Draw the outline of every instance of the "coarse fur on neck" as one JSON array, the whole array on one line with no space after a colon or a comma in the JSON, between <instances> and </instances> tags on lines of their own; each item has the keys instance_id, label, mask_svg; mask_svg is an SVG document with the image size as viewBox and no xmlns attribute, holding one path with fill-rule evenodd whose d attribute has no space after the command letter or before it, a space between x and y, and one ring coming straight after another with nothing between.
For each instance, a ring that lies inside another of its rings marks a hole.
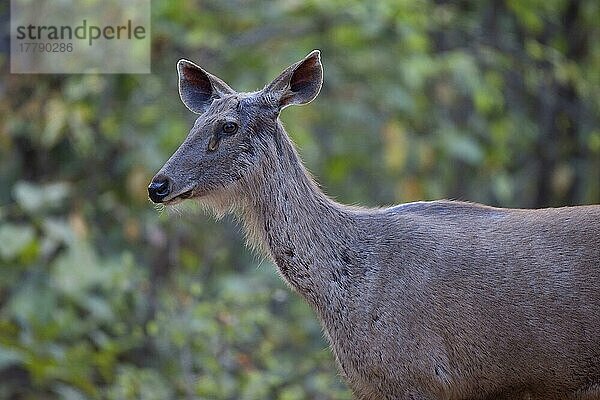
<instances>
[{"instance_id":1,"label":"coarse fur on neck","mask_svg":"<svg viewBox=\"0 0 600 400\"><path fill-rule=\"evenodd\" d=\"M333 281L339 282L339 272L336 263L330 260L331 256L344 251L354 230L354 213L352 208L337 203L323 193L303 165L298 154L279 121L277 127L275 140L269 142L273 149L264 149L270 152L270 157L265 157L263 165L239 182L239 190L242 200L238 201L240 216L244 225L249 245L266 255L276 264L281 275L288 284L315 306L316 297L330 292L329 284Z\"/></svg>"}]
</instances>

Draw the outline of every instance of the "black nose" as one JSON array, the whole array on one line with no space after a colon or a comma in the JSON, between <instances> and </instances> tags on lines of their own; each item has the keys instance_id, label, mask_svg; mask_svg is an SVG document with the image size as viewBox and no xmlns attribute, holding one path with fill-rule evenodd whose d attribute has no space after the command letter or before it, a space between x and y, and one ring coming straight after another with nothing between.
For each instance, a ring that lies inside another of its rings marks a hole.
<instances>
[{"instance_id":1,"label":"black nose","mask_svg":"<svg viewBox=\"0 0 600 400\"><path fill-rule=\"evenodd\" d=\"M155 177L148 187L148 193L151 200L156 203L161 203L164 198L168 196L171 190L170 180L166 177Z\"/></svg>"}]
</instances>

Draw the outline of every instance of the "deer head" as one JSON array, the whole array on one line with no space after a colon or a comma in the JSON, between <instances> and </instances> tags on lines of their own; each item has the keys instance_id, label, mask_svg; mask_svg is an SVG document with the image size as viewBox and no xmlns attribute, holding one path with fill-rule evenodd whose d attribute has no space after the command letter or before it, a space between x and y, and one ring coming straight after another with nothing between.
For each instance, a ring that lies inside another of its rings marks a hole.
<instances>
[{"instance_id":1,"label":"deer head","mask_svg":"<svg viewBox=\"0 0 600 400\"><path fill-rule=\"evenodd\" d=\"M290 66L262 90L249 93L238 93L221 80L190 61L180 60L177 65L179 77L179 91L181 99L188 109L199 115L185 140L155 176L148 187L149 198L155 203L174 204L185 199L216 196L235 189L237 182L249 176L268 160L278 155L275 149L276 135L285 134L278 121L280 111L289 105L310 103L318 94L322 85L323 75L319 50L314 50L303 59Z\"/></svg>"}]
</instances>

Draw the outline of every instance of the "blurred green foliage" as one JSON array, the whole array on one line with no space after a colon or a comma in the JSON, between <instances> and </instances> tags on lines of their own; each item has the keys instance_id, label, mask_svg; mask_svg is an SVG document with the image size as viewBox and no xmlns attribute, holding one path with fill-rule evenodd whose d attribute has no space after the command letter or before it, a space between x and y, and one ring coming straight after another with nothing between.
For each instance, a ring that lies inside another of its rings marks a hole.
<instances>
[{"instance_id":1,"label":"blurred green foliage","mask_svg":"<svg viewBox=\"0 0 600 400\"><path fill-rule=\"evenodd\" d=\"M297 1L153 1L152 16L153 58L151 75L9 75L7 50L0 57L0 277L0 399L350 399L338 375L316 319L306 305L281 282L272 266L244 249L238 226L230 219L215 223L210 217L158 213L147 200L146 184L185 136L194 118L178 100L175 62L182 57L192 59L240 90L259 89L288 65L315 48L322 49L326 84L314 104L287 110L281 116L307 164L328 192L343 202L373 205L446 197L519 208L600 202L600 4L597 0L397 1L368 2L328 0Z\"/></svg>"}]
</instances>

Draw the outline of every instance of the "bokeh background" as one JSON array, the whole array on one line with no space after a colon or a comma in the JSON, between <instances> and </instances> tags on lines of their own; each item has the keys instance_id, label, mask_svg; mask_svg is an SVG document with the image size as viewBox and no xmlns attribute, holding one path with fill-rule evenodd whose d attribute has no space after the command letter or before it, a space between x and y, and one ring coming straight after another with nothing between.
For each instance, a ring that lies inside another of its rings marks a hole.
<instances>
[{"instance_id":1,"label":"bokeh background","mask_svg":"<svg viewBox=\"0 0 600 400\"><path fill-rule=\"evenodd\" d=\"M597 0L395 1L288 0L275 2L254 0L152 1L152 75L9 75L7 40L2 43L0 93L0 399L283 399L350 399L315 319L309 308L280 281L272 265L244 249L240 227L229 217L220 222L196 212L160 213L147 200L147 182L184 138L195 117L178 101L175 62L188 57L231 84L236 90L260 89L284 68L313 49L321 49L326 78L320 97L310 105L286 109L281 117L305 161L327 192L339 201L370 206L442 198L460 199L510 207L537 207L600 203L600 4ZM0 20L8 22L8 4L1 3Z\"/></svg>"}]
</instances>

